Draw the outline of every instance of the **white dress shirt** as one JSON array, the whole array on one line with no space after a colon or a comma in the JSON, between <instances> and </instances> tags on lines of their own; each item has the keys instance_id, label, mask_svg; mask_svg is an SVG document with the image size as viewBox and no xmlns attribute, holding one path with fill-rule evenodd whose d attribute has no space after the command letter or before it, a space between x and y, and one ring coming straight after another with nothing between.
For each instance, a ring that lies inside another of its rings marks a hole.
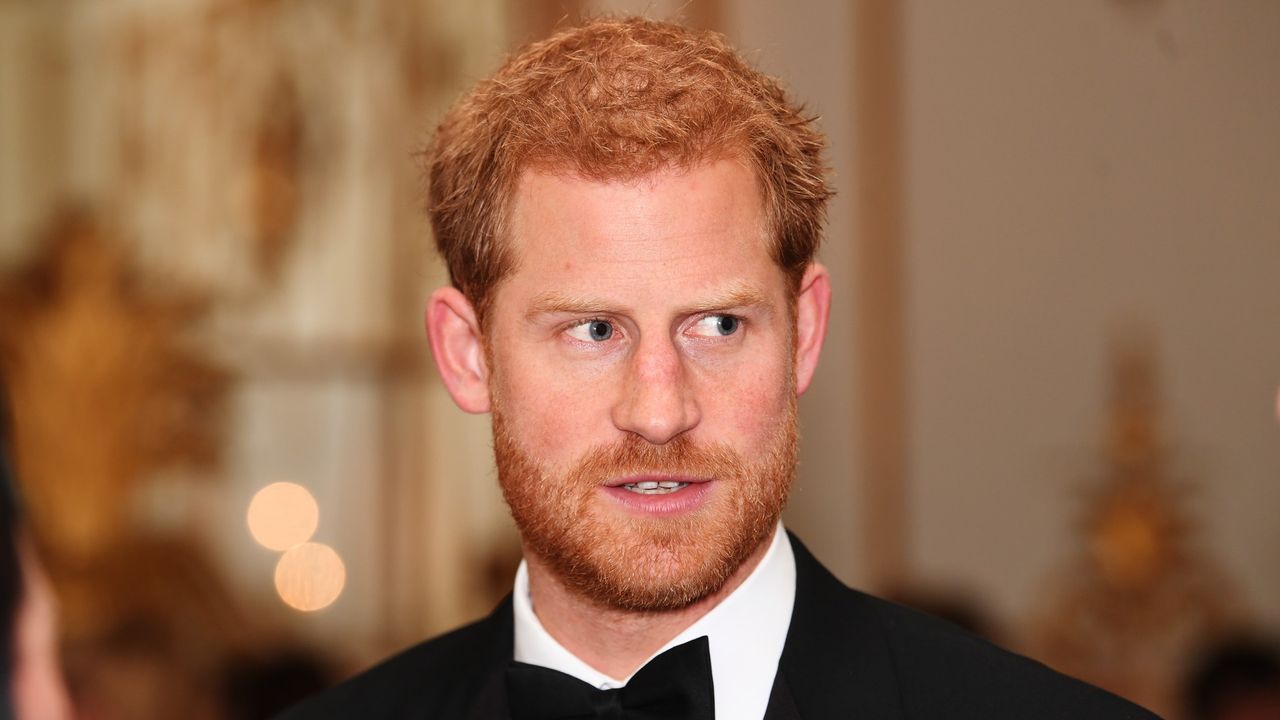
<instances>
[{"instance_id":1,"label":"white dress shirt","mask_svg":"<svg viewBox=\"0 0 1280 720\"><path fill-rule=\"evenodd\" d=\"M789 540L780 522L765 556L744 582L721 602L666 644L654 655L704 635L708 636L714 688L716 716L723 719L763 718L786 638L795 599L795 560ZM536 616L529 593L527 565L522 561L517 572L513 594L514 616L514 660L549 668L568 674L601 689L623 687L631 678L614 679L591 667L566 649L547 632Z\"/></svg>"}]
</instances>

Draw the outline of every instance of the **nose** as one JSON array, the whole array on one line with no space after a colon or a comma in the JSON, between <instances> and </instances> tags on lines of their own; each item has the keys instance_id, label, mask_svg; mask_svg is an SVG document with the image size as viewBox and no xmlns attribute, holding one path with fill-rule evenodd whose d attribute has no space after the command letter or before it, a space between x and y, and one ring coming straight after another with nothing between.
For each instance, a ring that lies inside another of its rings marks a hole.
<instances>
[{"instance_id":1,"label":"nose","mask_svg":"<svg viewBox=\"0 0 1280 720\"><path fill-rule=\"evenodd\" d=\"M700 419L700 410L679 350L668 337L654 338L641 342L629 359L621 395L613 407L612 420L617 428L637 434L652 444L662 445L696 426Z\"/></svg>"}]
</instances>

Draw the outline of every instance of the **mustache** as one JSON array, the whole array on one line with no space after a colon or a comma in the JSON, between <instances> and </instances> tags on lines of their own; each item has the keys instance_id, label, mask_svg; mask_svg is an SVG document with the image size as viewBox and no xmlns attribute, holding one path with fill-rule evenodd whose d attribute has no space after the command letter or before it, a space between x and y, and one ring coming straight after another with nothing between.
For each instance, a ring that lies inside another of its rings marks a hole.
<instances>
[{"instance_id":1,"label":"mustache","mask_svg":"<svg viewBox=\"0 0 1280 720\"><path fill-rule=\"evenodd\" d=\"M650 474L678 476L701 479L740 477L746 474L746 466L739 455L728 446L721 443L702 445L685 436L679 436L662 445L652 444L637 435L629 435L616 442L597 445L585 451L568 474L575 486L592 486L604 484L619 477Z\"/></svg>"}]
</instances>

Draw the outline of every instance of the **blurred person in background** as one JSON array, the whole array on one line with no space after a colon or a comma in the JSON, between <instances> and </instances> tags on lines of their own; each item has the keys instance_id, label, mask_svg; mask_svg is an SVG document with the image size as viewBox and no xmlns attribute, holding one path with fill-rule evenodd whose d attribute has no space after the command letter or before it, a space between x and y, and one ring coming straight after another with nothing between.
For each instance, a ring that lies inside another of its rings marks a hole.
<instances>
[{"instance_id":1,"label":"blurred person in background","mask_svg":"<svg viewBox=\"0 0 1280 720\"><path fill-rule=\"evenodd\" d=\"M1280 643L1274 638L1245 635L1220 640L1204 648L1193 662L1184 684L1184 713L1187 720L1280 720ZM1280 424L1280 389L1275 400L1276 419Z\"/></svg>"},{"instance_id":2,"label":"blurred person in background","mask_svg":"<svg viewBox=\"0 0 1280 720\"><path fill-rule=\"evenodd\" d=\"M0 402L0 545L0 583L1 627L0 666L3 670L3 681L0 685L0 718L22 720L63 720L71 717L69 701L57 654L56 607L52 590L35 554L31 539L22 522L16 488L9 458L7 403Z\"/></svg>"},{"instance_id":3,"label":"blurred person in background","mask_svg":"<svg viewBox=\"0 0 1280 720\"><path fill-rule=\"evenodd\" d=\"M462 411L491 414L499 482L521 535L524 555L512 594L485 620L416 647L294 709L286 718L900 718L1150 718L1143 709L971 636L949 624L844 587L779 522L798 460L796 398L808 388L824 341L831 291L829 274L815 259L829 197L824 138L775 80L753 69L718 35L639 19L601 19L525 48L458 102L442 122L427 153L428 212L454 285L434 292L427 309L428 333L444 384Z\"/></svg>"},{"instance_id":4,"label":"blurred person in background","mask_svg":"<svg viewBox=\"0 0 1280 720\"><path fill-rule=\"evenodd\" d=\"M285 646L250 656L235 656L226 663L220 683L220 704L224 720L267 720L295 703L332 685L333 672L319 654L306 648Z\"/></svg>"},{"instance_id":5,"label":"blurred person in background","mask_svg":"<svg viewBox=\"0 0 1280 720\"><path fill-rule=\"evenodd\" d=\"M1280 720L1280 645L1274 641L1257 637L1242 637L1223 640L1206 649L1195 665L1186 683L1186 717L1190 720Z\"/></svg>"}]
</instances>

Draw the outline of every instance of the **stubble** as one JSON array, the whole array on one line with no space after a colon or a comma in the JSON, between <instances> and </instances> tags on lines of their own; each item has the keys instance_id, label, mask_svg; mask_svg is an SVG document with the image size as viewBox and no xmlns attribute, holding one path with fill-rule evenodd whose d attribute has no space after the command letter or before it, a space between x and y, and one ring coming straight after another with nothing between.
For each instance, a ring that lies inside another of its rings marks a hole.
<instances>
[{"instance_id":1,"label":"stubble","mask_svg":"<svg viewBox=\"0 0 1280 720\"><path fill-rule=\"evenodd\" d=\"M725 444L700 445L682 435L663 445L654 445L635 435L586 450L567 471L548 468L523 447L497 401L493 408L494 447L501 489L528 551L537 555L573 593L606 607L631 611L680 610L717 591L772 532L783 510L795 473L798 445L795 395L791 396L774 434L774 441L750 463ZM646 516L624 510L602 494L601 487L612 479L649 474L673 475L714 479L706 504L680 516Z\"/></svg>"}]
</instances>

